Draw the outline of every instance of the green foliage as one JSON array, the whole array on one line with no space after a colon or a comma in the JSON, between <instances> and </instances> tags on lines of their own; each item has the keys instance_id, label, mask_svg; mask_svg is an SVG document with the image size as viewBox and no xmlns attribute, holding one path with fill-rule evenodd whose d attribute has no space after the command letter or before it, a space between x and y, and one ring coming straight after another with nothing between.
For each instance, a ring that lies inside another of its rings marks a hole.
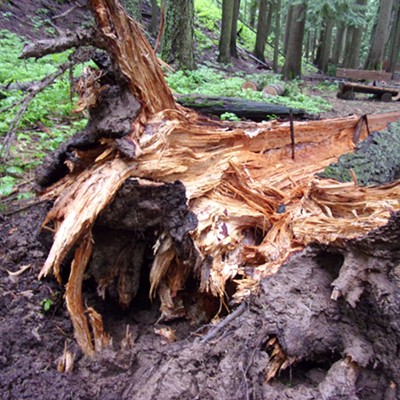
<instances>
[{"instance_id":1,"label":"green foliage","mask_svg":"<svg viewBox=\"0 0 400 400\"><path fill-rule=\"evenodd\" d=\"M302 108L308 112L317 114L323 111L330 109L331 105L318 96L309 96L301 92L300 85L301 82L295 81L285 85L285 96L273 96L266 98L261 92L257 92L250 90L243 90L241 87L245 80L242 74L237 74L237 76L228 76L222 73L209 68L202 67L195 71L178 71L168 76L167 81L172 90L179 94L186 94L195 93L212 96L218 96L239 97L251 100L283 105L294 108ZM274 82L280 82L278 76L273 74L256 74L254 75L246 75L246 80L254 80L261 87Z\"/></svg>"},{"instance_id":2,"label":"green foliage","mask_svg":"<svg viewBox=\"0 0 400 400\"><path fill-rule=\"evenodd\" d=\"M223 120L236 121L240 121L240 119L236 114L227 112L222 114L221 113L220 119Z\"/></svg>"},{"instance_id":3,"label":"green foliage","mask_svg":"<svg viewBox=\"0 0 400 400\"><path fill-rule=\"evenodd\" d=\"M195 37L198 45L200 50L206 50L212 46L212 44L217 45L219 38L219 33L222 14L221 8L215 0L195 0L195 16L197 23L197 27L195 30ZM254 50L255 38L255 33L241 22L238 20L238 32L240 32L239 41L241 46L250 51ZM212 39L208 36L204 34L201 30L208 31L208 34L211 35ZM197 41L199 38L201 42Z\"/></svg>"},{"instance_id":4,"label":"green foliage","mask_svg":"<svg viewBox=\"0 0 400 400\"><path fill-rule=\"evenodd\" d=\"M53 305L53 301L49 298L45 298L47 299L43 299L42 303L42 307L44 312L49 312L51 309Z\"/></svg>"},{"instance_id":5,"label":"green foliage","mask_svg":"<svg viewBox=\"0 0 400 400\"><path fill-rule=\"evenodd\" d=\"M8 196L12 191L14 186L22 177L25 172L37 166L48 152L56 149L60 143L77 130L82 128L86 123L85 119L76 119L72 114L73 104L70 99L70 89L69 80L65 76L56 80L54 84L37 95L31 102L20 123L16 138L11 148L10 159L6 164L0 166L0 197ZM5 85L16 81L21 82L39 80L47 75L55 72L60 64L67 61L69 52L47 56L37 60L22 61L18 59L23 47L23 43L19 37L3 29L0 33L0 84ZM0 92L0 110L4 110L0 115L0 141L6 135L20 106L12 106L27 95L23 91L6 91ZM35 129L39 123L48 128L43 131ZM77 68L74 74L79 74L82 68ZM30 195L24 193L21 197L26 197Z\"/></svg>"},{"instance_id":6,"label":"green foliage","mask_svg":"<svg viewBox=\"0 0 400 400\"><path fill-rule=\"evenodd\" d=\"M211 0L195 0L194 4L195 6L195 16L200 24L201 24L203 28L211 32L216 31L219 26L221 20L222 14L221 8L217 6L215 2Z\"/></svg>"}]
</instances>

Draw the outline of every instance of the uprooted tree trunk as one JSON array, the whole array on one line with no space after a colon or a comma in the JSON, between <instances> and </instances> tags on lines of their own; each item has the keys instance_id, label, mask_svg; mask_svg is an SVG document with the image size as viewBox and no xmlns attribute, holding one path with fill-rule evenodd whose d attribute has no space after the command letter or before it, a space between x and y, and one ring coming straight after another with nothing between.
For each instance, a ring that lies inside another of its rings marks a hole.
<instances>
[{"instance_id":1,"label":"uprooted tree trunk","mask_svg":"<svg viewBox=\"0 0 400 400\"><path fill-rule=\"evenodd\" d=\"M86 130L61 147L43 167L38 180L44 191L41 197L55 201L43 225L54 232L54 241L40 277L53 273L62 282L64 258L73 257L66 289L66 301L79 345L88 356L109 344L110 339L103 327L101 316L92 308L85 309L82 294L84 275L93 277L100 297L116 300L122 307L129 307L147 274L150 298L160 298L161 319L184 317L199 322L209 319L218 312L219 304L242 303L232 318L183 350L175 348L180 354L160 363L160 371L130 391L142 398L175 398L180 395L205 398L223 398L219 393L207 393L202 378L190 374L194 361L207 365L203 378L212 373L223 381L224 369L233 362L236 373L220 387L229 395L233 390L241 398L273 398L271 392L282 385L283 377L272 385L266 385L281 371L307 372L307 362L320 365L324 373L308 378L318 383L320 392L328 399L344 390L342 398L357 398L358 379L379 376L372 368L388 369L382 382L395 393L400 383L394 365L380 343L374 348L373 337L362 331L372 306L375 314L383 313L384 324L397 316L393 286L388 279L393 263L385 251L377 250L384 262L376 263L369 246L376 242L361 239L377 228L385 226L393 213L399 209L400 185L396 182L385 186L361 188L354 182L346 183L314 178L315 174L347 152L370 131L382 128L399 117L399 113L369 116L367 124L356 116L309 122L234 123L211 120L177 104L167 86L157 60L136 23L129 18L115 0L90 0L100 34L111 61L106 72L92 71L81 84L80 109L87 108L91 116ZM175 387L171 396L162 387L176 373L182 376L182 388ZM377 329L377 338L385 336L379 318L374 318L368 331ZM389 326L391 338L398 338L398 321ZM245 351L232 350L232 355L221 355L230 347L240 349L243 344ZM317 248L292 256L314 242ZM389 234L378 243L382 246L395 235ZM217 341L214 351L203 351ZM292 305L290 309L284 297L290 297ZM387 253L399 250L388 246ZM249 332L237 329L244 324Z\"/></svg>"}]
</instances>

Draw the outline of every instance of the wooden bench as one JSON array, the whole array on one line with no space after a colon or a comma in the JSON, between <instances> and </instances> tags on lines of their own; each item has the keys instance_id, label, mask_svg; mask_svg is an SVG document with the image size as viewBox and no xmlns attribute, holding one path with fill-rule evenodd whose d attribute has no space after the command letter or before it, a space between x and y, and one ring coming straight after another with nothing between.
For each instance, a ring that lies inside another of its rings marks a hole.
<instances>
[{"instance_id":1,"label":"wooden bench","mask_svg":"<svg viewBox=\"0 0 400 400\"><path fill-rule=\"evenodd\" d=\"M340 68L336 68L336 77L339 78L349 80L361 80L384 81L390 81L392 78L392 73L382 71L364 70L352 69Z\"/></svg>"},{"instance_id":2,"label":"wooden bench","mask_svg":"<svg viewBox=\"0 0 400 400\"><path fill-rule=\"evenodd\" d=\"M391 87L385 86L376 86L361 84L347 82L339 83L339 91L337 95L338 98L349 100L353 100L355 97L354 93L356 92L360 93L373 94L382 101L387 102L400 100L400 88Z\"/></svg>"}]
</instances>

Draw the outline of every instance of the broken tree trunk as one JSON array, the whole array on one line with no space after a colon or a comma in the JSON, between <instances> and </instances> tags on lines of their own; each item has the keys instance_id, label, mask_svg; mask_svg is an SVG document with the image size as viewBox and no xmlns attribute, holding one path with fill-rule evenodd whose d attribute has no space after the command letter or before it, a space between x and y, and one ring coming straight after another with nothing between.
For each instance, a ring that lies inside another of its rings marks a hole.
<instances>
[{"instance_id":1,"label":"broken tree trunk","mask_svg":"<svg viewBox=\"0 0 400 400\"><path fill-rule=\"evenodd\" d=\"M91 115L87 130L57 152L56 161L46 164L51 169L39 181L43 187L42 198L52 200L54 204L43 225L54 231L54 242L39 277L53 273L62 282L62 262L71 252L75 251L66 297L77 340L84 352L89 355L109 341L93 309L87 310L93 318L86 319L80 295L85 271L94 278L100 296L115 299L124 307L129 307L148 268L150 296L160 298L162 318L186 317L201 321L200 314L210 317L218 310L206 304L211 297L223 303L232 299L239 302L259 289L261 279L277 272L289 257L311 243L342 247L347 240L355 240L386 224L393 212L399 210L400 185L396 182L386 186L361 188L354 183L343 183L315 178L315 174L354 148L356 142L400 117L400 113L369 116L368 126L360 124L357 116L327 120L294 122L292 131L290 122L236 123L211 120L177 104L167 86L156 58L136 23L127 16L120 5L112 0L90 0L99 29L107 46L116 78L104 88L101 74L94 73L82 93L80 105L88 105ZM268 342L277 361L266 373L269 379L302 357L288 358L280 350L281 339L277 330L275 342ZM346 286L338 285L334 297L348 294ZM195 294L186 292L195 287Z\"/></svg>"}]
</instances>

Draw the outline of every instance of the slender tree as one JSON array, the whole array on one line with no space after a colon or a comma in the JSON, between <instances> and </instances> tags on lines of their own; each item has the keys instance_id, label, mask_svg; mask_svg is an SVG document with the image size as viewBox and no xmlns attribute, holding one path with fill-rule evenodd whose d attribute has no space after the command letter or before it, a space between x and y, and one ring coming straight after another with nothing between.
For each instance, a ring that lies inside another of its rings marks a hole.
<instances>
[{"instance_id":1,"label":"slender tree","mask_svg":"<svg viewBox=\"0 0 400 400\"><path fill-rule=\"evenodd\" d=\"M343 52L343 47L346 30L346 24L342 21L341 21L336 28L336 34L332 56L332 61L334 65L338 65L340 63L342 54Z\"/></svg>"},{"instance_id":2,"label":"slender tree","mask_svg":"<svg viewBox=\"0 0 400 400\"><path fill-rule=\"evenodd\" d=\"M284 37L283 46L283 53L286 55L291 28L292 17L294 5L292 4L291 4L288 9L286 16L286 20Z\"/></svg>"},{"instance_id":3,"label":"slender tree","mask_svg":"<svg viewBox=\"0 0 400 400\"><path fill-rule=\"evenodd\" d=\"M219 49L218 62L222 63L227 64L231 62L231 48L230 46L231 42L232 26L234 7L233 0L223 0L222 5L222 16L221 31L219 43Z\"/></svg>"},{"instance_id":4,"label":"slender tree","mask_svg":"<svg viewBox=\"0 0 400 400\"><path fill-rule=\"evenodd\" d=\"M279 46L279 40L281 33L281 0L277 0L276 6L275 21L275 32L274 45L273 66L273 70L276 74L278 72L278 68Z\"/></svg>"},{"instance_id":5,"label":"slender tree","mask_svg":"<svg viewBox=\"0 0 400 400\"><path fill-rule=\"evenodd\" d=\"M381 0L380 3L379 11L372 39L372 43L370 49L368 57L365 64L365 68L375 70L381 70L383 65L383 58L385 46L388 38L388 29L393 2L393 0Z\"/></svg>"},{"instance_id":6,"label":"slender tree","mask_svg":"<svg viewBox=\"0 0 400 400\"><path fill-rule=\"evenodd\" d=\"M291 80L301 76L302 47L305 27L306 11L306 3L304 2L299 4L291 5L292 10L291 12L290 27L287 39L287 45L286 58L282 73L284 80Z\"/></svg>"},{"instance_id":7,"label":"slender tree","mask_svg":"<svg viewBox=\"0 0 400 400\"><path fill-rule=\"evenodd\" d=\"M269 33L271 25L273 6L272 2L269 0L260 0L259 12L258 15L257 30L255 46L254 51L254 55L261 61L265 62L264 52L266 43Z\"/></svg>"},{"instance_id":8,"label":"slender tree","mask_svg":"<svg viewBox=\"0 0 400 400\"><path fill-rule=\"evenodd\" d=\"M158 20L159 10L157 2L157 0L151 0L151 24L150 28L152 33L154 34L157 32L158 24Z\"/></svg>"},{"instance_id":9,"label":"slender tree","mask_svg":"<svg viewBox=\"0 0 400 400\"><path fill-rule=\"evenodd\" d=\"M331 51L332 39L332 34L335 21L332 14L329 13L325 15L323 22L323 26L321 30L319 45L317 52L316 63L317 67L322 71L326 73L328 68L329 59Z\"/></svg>"},{"instance_id":10,"label":"slender tree","mask_svg":"<svg viewBox=\"0 0 400 400\"><path fill-rule=\"evenodd\" d=\"M255 28L256 18L257 11L259 4L259 0L251 0L249 10L249 23L250 27Z\"/></svg>"},{"instance_id":11,"label":"slender tree","mask_svg":"<svg viewBox=\"0 0 400 400\"><path fill-rule=\"evenodd\" d=\"M233 5L232 26L231 31L230 50L231 56L235 58L238 58L237 45L237 31L238 21L240 6L240 0L233 0Z\"/></svg>"},{"instance_id":12,"label":"slender tree","mask_svg":"<svg viewBox=\"0 0 400 400\"><path fill-rule=\"evenodd\" d=\"M397 62L400 50L400 1L396 0L395 5L394 13L393 24L391 31L390 40L390 44L388 52L388 62L386 70L388 72L394 72L396 67Z\"/></svg>"},{"instance_id":13,"label":"slender tree","mask_svg":"<svg viewBox=\"0 0 400 400\"><path fill-rule=\"evenodd\" d=\"M362 43L362 40L365 29L365 15L367 3L367 0L357 0L356 5L356 17L351 19L354 21L351 26L348 26L347 30L345 50L343 61L343 66L346 68L358 68L360 65L360 51Z\"/></svg>"},{"instance_id":14,"label":"slender tree","mask_svg":"<svg viewBox=\"0 0 400 400\"><path fill-rule=\"evenodd\" d=\"M194 0L169 0L166 2L165 25L163 39L162 43L161 56L163 60L169 63L176 62L180 68L187 69L195 69L195 65L193 49L194 41Z\"/></svg>"}]
</instances>

